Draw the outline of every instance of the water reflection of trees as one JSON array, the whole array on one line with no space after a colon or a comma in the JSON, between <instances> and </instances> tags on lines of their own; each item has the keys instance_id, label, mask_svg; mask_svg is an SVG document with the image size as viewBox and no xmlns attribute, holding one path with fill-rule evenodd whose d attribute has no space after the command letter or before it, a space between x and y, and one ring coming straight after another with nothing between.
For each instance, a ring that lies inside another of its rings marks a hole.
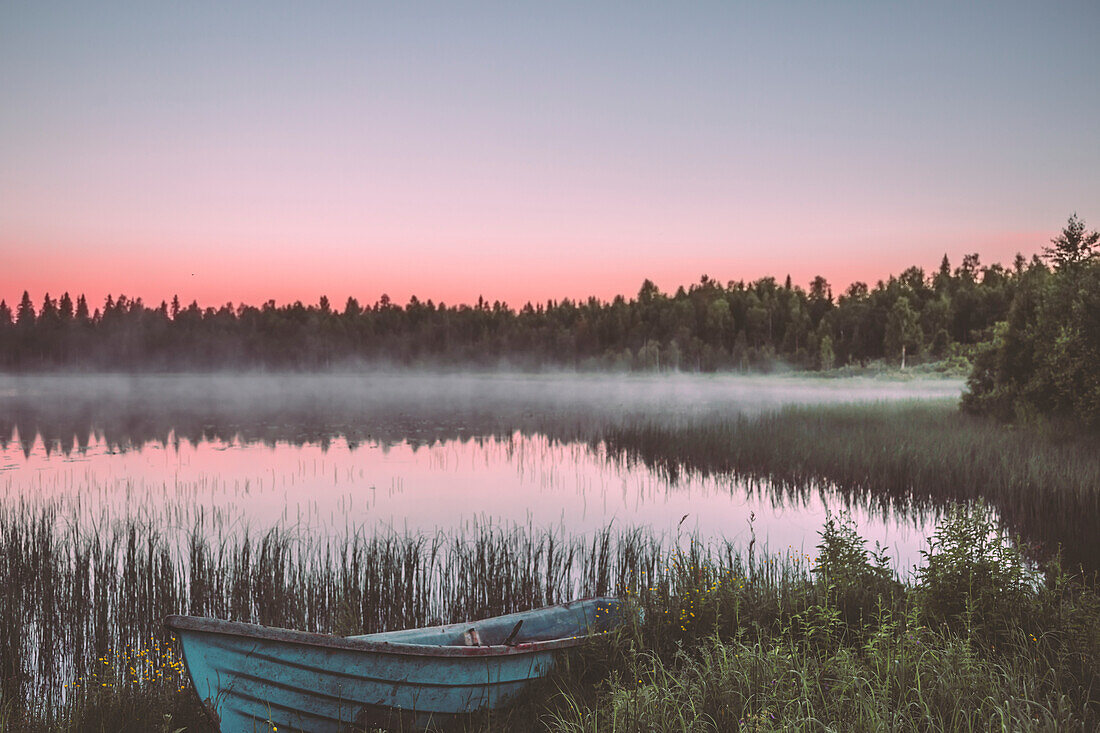
<instances>
[{"instance_id":1,"label":"water reflection of trees","mask_svg":"<svg viewBox=\"0 0 1100 733\"><path fill-rule=\"evenodd\" d=\"M504 437L517 432L532 434L545 431L550 421L543 415L476 410L441 413L413 407L361 409L354 404L326 406L325 410L257 406L243 411L238 408L220 409L215 405L191 406L156 404L85 403L73 405L60 401L0 401L0 447L5 448L15 439L26 457L34 450L37 440L41 440L47 454L60 453L67 456L87 450L93 439L112 451L140 450L148 445L173 446L211 442L275 445L318 445L326 451L334 440L344 440L352 450L363 444L430 446L443 441L463 441Z\"/></svg>"}]
</instances>

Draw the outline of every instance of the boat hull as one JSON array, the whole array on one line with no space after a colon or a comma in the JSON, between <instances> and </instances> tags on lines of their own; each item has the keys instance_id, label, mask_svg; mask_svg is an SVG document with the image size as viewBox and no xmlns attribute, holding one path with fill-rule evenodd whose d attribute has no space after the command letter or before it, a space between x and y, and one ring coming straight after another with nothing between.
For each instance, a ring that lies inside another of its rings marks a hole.
<instances>
[{"instance_id":1,"label":"boat hull","mask_svg":"<svg viewBox=\"0 0 1100 733\"><path fill-rule=\"evenodd\" d=\"M180 639L184 660L196 692L219 721L222 733L250 731L347 731L376 726L407 730L446 729L476 711L497 708L515 698L531 680L547 675L559 651L582 643L592 633L610 629L617 603L614 599L592 599L474 623L345 638L208 619L170 616L165 625ZM521 620L531 641L508 645L491 643ZM478 627L490 643L486 646L465 646L455 640ZM541 638L570 626L561 619L576 618L575 635L562 638Z\"/></svg>"}]
</instances>

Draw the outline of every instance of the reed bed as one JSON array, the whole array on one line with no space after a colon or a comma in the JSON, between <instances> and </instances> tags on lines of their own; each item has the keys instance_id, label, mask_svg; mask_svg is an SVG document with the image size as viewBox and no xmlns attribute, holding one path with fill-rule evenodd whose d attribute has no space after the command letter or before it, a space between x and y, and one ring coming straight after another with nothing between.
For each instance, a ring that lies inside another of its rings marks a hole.
<instances>
[{"instance_id":1,"label":"reed bed","mask_svg":"<svg viewBox=\"0 0 1100 733\"><path fill-rule=\"evenodd\" d=\"M849 729L951 730L1005 724L1009 729L1092 730L1100 723L1100 600L1091 584L1051 563L1040 573L999 530L987 509L950 509L916 578L904 584L843 519L827 522L815 554L759 555L754 538L745 547L636 530L565 536L528 527L481 526L459 534L349 536L318 541L286 529L214 537L203 527L192 528L184 542L172 542L154 525L117 520L88 536L59 521L55 509L40 504L37 512L0 512L3 543L0 561L0 659L4 659L0 723L2 730L211 730L184 678L177 651L159 626L164 615L182 612L343 634L474 618L534 607L588 594L615 594L628 598L636 610L633 623L571 656L513 708L470 720L468 729L575 731Z\"/></svg>"},{"instance_id":2,"label":"reed bed","mask_svg":"<svg viewBox=\"0 0 1100 733\"><path fill-rule=\"evenodd\" d=\"M94 525L66 518L58 502L0 506L0 706L11 720L36 721L46 727L61 726L88 695L104 688L157 688L163 693L181 687L180 671L168 657L171 642L160 626L164 617L177 612L329 633L364 633L483 617L627 589L644 573L653 573L665 549L660 539L641 531L604 531L584 537L519 526L476 525L467 530L432 534L394 533L324 537L281 526L256 534L217 522L212 530L201 518L186 532L167 532L168 522L153 516L107 520ZM145 673L128 673L140 651L146 662L152 653L162 659Z\"/></svg>"},{"instance_id":3,"label":"reed bed","mask_svg":"<svg viewBox=\"0 0 1100 733\"><path fill-rule=\"evenodd\" d=\"M1066 563L1096 572L1100 567L1100 439L1092 434L1071 435L1057 434L1038 426L1011 427L959 412L953 401L925 401L856 405L826 405L791 407L756 415L714 416L671 424L647 419L603 426L593 441L621 460L640 460L674 478L686 471L735 475L761 484L781 502L784 496L801 496L816 486L828 486L857 504L905 513L928 511L956 502L982 500L995 509L1004 523L1029 544L1037 557L1061 553Z\"/></svg>"}]
</instances>

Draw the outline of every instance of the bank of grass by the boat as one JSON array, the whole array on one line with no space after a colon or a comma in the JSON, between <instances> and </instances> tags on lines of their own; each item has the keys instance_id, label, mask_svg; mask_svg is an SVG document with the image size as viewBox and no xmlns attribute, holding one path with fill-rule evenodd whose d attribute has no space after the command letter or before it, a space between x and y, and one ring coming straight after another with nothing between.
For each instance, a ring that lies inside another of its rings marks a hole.
<instances>
[{"instance_id":1,"label":"bank of grass by the boat","mask_svg":"<svg viewBox=\"0 0 1100 733\"><path fill-rule=\"evenodd\" d=\"M927 565L910 583L901 583L843 521L826 526L819 557L811 570L784 557L727 566L705 557L678 558L668 570L674 578L642 590L636 600L645 620L598 644L559 673L530 704L550 731L908 730L1097 730L1100 720L1100 601L1092 584L1066 574L1057 561L1035 569L994 528L987 509L950 511L938 528Z\"/></svg>"},{"instance_id":2,"label":"bank of grass by the boat","mask_svg":"<svg viewBox=\"0 0 1100 733\"><path fill-rule=\"evenodd\" d=\"M689 541L631 579L622 590L632 601L634 621L565 658L551 677L533 686L515 706L471 720L468 730L630 731L827 730L1095 730L1100 722L1100 600L1093 586L1052 562L1037 570L995 528L988 510L951 510L940 524L927 563L919 574L903 583L841 517L826 525L816 556L739 554L729 547ZM15 718L10 705L0 716L6 730L114 731L118 730L211 731L191 690L181 689L179 676L154 676L137 684L117 665L72 697L65 714L46 727ZM162 650L164 671L173 665L172 652Z\"/></svg>"}]
</instances>

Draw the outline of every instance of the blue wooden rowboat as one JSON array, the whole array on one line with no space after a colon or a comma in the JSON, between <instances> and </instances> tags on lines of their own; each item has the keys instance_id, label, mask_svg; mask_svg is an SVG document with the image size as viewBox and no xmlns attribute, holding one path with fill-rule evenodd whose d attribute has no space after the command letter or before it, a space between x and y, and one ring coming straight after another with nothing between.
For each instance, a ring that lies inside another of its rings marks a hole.
<instances>
[{"instance_id":1,"label":"blue wooden rowboat","mask_svg":"<svg viewBox=\"0 0 1100 733\"><path fill-rule=\"evenodd\" d=\"M169 616L164 624L180 641L186 667L195 689L224 733L264 731L350 731L372 726L416 730L449 727L475 711L500 707L514 698L528 681L548 674L557 651L577 646L593 634L608 631L621 621L622 607L616 598L594 598L472 622L348 637L340 637L197 617Z\"/></svg>"}]
</instances>

